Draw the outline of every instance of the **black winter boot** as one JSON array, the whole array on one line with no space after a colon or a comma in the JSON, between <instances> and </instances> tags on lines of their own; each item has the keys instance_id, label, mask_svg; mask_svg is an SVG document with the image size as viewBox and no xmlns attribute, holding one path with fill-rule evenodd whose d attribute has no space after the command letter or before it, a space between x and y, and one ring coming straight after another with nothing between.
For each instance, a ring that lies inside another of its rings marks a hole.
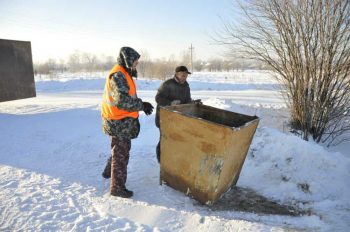
<instances>
[{"instance_id":1,"label":"black winter boot","mask_svg":"<svg viewBox=\"0 0 350 232\"><path fill-rule=\"evenodd\" d=\"M125 187L124 186L124 191L130 194L131 194L132 197L133 195L133 191L129 190Z\"/></svg>"},{"instance_id":2,"label":"black winter boot","mask_svg":"<svg viewBox=\"0 0 350 232\"><path fill-rule=\"evenodd\" d=\"M125 198L129 198L133 196L133 192L126 189L122 189L124 190L115 191L113 190L109 193L113 196Z\"/></svg>"},{"instance_id":3,"label":"black winter boot","mask_svg":"<svg viewBox=\"0 0 350 232\"><path fill-rule=\"evenodd\" d=\"M111 156L108 160L104 170L102 174L103 178L108 179L111 177Z\"/></svg>"}]
</instances>

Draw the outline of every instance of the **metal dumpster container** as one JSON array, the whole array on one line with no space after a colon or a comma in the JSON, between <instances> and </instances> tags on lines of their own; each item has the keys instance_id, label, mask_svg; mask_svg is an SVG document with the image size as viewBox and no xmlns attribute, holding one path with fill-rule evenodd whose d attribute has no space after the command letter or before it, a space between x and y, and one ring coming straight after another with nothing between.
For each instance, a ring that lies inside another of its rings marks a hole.
<instances>
[{"instance_id":1,"label":"metal dumpster container","mask_svg":"<svg viewBox=\"0 0 350 232\"><path fill-rule=\"evenodd\" d=\"M187 104L183 105L160 107L161 149L160 184L164 183L169 186L190 195L201 203L210 205L216 202L231 186L236 184L250 145L259 121L258 116L249 116L220 109L204 105L194 104Z\"/></svg>"}]
</instances>

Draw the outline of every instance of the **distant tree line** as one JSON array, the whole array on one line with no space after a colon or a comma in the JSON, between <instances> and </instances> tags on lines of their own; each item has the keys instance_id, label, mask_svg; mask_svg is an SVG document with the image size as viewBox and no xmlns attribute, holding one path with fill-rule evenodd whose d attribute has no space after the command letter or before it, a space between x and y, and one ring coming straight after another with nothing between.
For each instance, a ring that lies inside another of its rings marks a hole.
<instances>
[{"instance_id":1,"label":"distant tree line","mask_svg":"<svg viewBox=\"0 0 350 232\"><path fill-rule=\"evenodd\" d=\"M51 58L41 63L34 63L34 71L36 75L53 75L66 72L85 72L108 71L116 62L116 57L102 55L101 57L91 53L76 51L69 55L67 59L58 59ZM185 52L179 60L172 56L168 58L156 59L151 59L147 52L141 52L141 58L138 67L138 74L140 77L144 77L156 79L165 79L173 75L175 67L179 65L186 65L190 70L191 68L189 57ZM212 72L231 71L254 69L266 69L262 64L255 61L236 59L213 58L208 60L194 60L193 67L193 71L197 72L204 71Z\"/></svg>"},{"instance_id":2,"label":"distant tree line","mask_svg":"<svg viewBox=\"0 0 350 232\"><path fill-rule=\"evenodd\" d=\"M115 58L111 56L97 56L97 55L85 52L76 51L69 55L67 59L62 59L56 60L58 59L51 58L41 63L34 63L34 70L35 74L48 74L68 72L85 72L104 71L108 70L115 62Z\"/></svg>"}]
</instances>

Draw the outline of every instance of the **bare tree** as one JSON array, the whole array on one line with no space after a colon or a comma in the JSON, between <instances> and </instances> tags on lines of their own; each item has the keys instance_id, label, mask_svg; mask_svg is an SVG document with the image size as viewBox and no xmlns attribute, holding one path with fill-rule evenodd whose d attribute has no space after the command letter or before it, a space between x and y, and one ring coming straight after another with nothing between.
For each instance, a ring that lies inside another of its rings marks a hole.
<instances>
[{"instance_id":1,"label":"bare tree","mask_svg":"<svg viewBox=\"0 0 350 232\"><path fill-rule=\"evenodd\" d=\"M302 135L303 139L308 140L310 135L317 142L327 142L328 145L337 143L344 139L343 133L350 131L350 7L350 0L250 0L239 4L243 17L239 18L240 23L224 22L223 32L217 39L220 43L228 45L233 52L243 57L259 60L271 68L276 73L276 77L282 84L285 96L291 112L291 126Z\"/></svg>"},{"instance_id":2,"label":"bare tree","mask_svg":"<svg viewBox=\"0 0 350 232\"><path fill-rule=\"evenodd\" d=\"M86 52L83 52L81 56L81 60L83 64L85 71L89 71L89 72L93 71L97 69L98 61L97 55Z\"/></svg>"},{"instance_id":3,"label":"bare tree","mask_svg":"<svg viewBox=\"0 0 350 232\"><path fill-rule=\"evenodd\" d=\"M222 71L223 61L221 59L217 58L213 58L209 60L206 66L206 68L209 70L207 71L213 72Z\"/></svg>"},{"instance_id":4,"label":"bare tree","mask_svg":"<svg viewBox=\"0 0 350 232\"><path fill-rule=\"evenodd\" d=\"M233 70L234 64L234 62L230 60L223 60L222 65L223 72L224 71L228 72L232 70Z\"/></svg>"},{"instance_id":5,"label":"bare tree","mask_svg":"<svg viewBox=\"0 0 350 232\"><path fill-rule=\"evenodd\" d=\"M116 58L112 57L114 56L106 55L101 55L99 61L99 69L105 71L109 70L113 67L116 62Z\"/></svg>"},{"instance_id":6,"label":"bare tree","mask_svg":"<svg viewBox=\"0 0 350 232\"><path fill-rule=\"evenodd\" d=\"M152 64L149 53L146 51L142 51L140 52L141 56L140 62L138 66L138 71L140 75L140 76L145 77L147 72L148 75L149 73L149 69L151 68Z\"/></svg>"},{"instance_id":7,"label":"bare tree","mask_svg":"<svg viewBox=\"0 0 350 232\"><path fill-rule=\"evenodd\" d=\"M58 63L57 66L57 71L61 73L62 73L67 70L66 64L64 59L62 58L60 58Z\"/></svg>"},{"instance_id":8,"label":"bare tree","mask_svg":"<svg viewBox=\"0 0 350 232\"><path fill-rule=\"evenodd\" d=\"M68 61L67 64L69 67L70 71L77 72L75 71L80 71L82 66L82 58L81 52L77 51L74 51L73 53L69 55Z\"/></svg>"},{"instance_id":9,"label":"bare tree","mask_svg":"<svg viewBox=\"0 0 350 232\"><path fill-rule=\"evenodd\" d=\"M204 68L205 64L205 61L201 60L197 60L195 61L194 62L194 67L197 72L201 72Z\"/></svg>"},{"instance_id":10,"label":"bare tree","mask_svg":"<svg viewBox=\"0 0 350 232\"><path fill-rule=\"evenodd\" d=\"M169 60L163 60L165 59L155 61L153 67L154 77L164 80L169 78L174 75L175 68L178 64L178 62L176 62L174 56L172 56L167 59Z\"/></svg>"}]
</instances>

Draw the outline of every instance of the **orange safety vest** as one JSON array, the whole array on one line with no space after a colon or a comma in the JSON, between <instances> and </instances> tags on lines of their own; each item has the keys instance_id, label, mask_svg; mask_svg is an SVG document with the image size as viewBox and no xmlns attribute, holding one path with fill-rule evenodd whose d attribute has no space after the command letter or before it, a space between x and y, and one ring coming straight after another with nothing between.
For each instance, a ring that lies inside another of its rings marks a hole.
<instances>
[{"instance_id":1,"label":"orange safety vest","mask_svg":"<svg viewBox=\"0 0 350 232\"><path fill-rule=\"evenodd\" d=\"M136 86L134 81L130 75L128 73L123 67L119 65L115 65L111 70L109 74L106 79L105 87L104 89L103 100L101 108L102 117L106 119L115 120L119 120L127 117L138 118L139 114L138 111L131 111L133 112L123 110L116 107L113 103L114 101L112 97L112 92L110 84L110 79L113 74L118 72L122 72L124 76L125 76L129 87L129 91L128 94L133 98L137 98L136 91Z\"/></svg>"}]
</instances>

